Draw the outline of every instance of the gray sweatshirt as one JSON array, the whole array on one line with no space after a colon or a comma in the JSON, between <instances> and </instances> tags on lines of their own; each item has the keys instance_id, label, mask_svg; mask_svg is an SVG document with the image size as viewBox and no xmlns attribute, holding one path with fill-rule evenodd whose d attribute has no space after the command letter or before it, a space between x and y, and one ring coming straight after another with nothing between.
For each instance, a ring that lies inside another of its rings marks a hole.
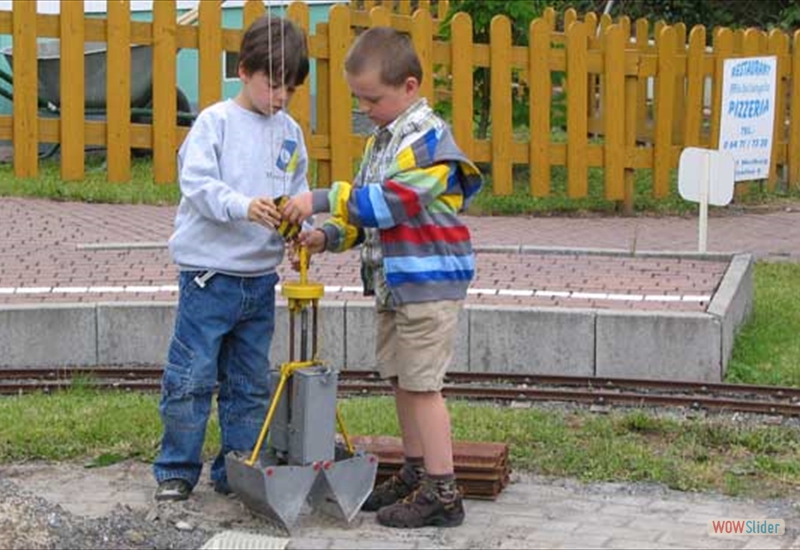
<instances>
[{"instance_id":1,"label":"gray sweatshirt","mask_svg":"<svg viewBox=\"0 0 800 550\"><path fill-rule=\"evenodd\" d=\"M247 220L248 206L253 198L296 194L307 190L307 153L300 127L290 116L282 111L272 116L266 116L244 109L231 99L213 105L202 111L194 123L178 154L179 181L182 194L175 221L175 230L169 241L169 247L173 260L181 270L209 270L240 276L256 276L273 272L282 259L284 251L284 241L276 231Z\"/></svg>"}]
</instances>

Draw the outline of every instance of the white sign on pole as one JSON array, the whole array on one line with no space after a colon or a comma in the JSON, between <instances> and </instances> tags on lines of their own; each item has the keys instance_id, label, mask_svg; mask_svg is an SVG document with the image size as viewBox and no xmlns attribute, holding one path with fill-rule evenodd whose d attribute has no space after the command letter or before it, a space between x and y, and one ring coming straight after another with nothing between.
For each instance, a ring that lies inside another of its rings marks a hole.
<instances>
[{"instance_id":1,"label":"white sign on pole","mask_svg":"<svg viewBox=\"0 0 800 550\"><path fill-rule=\"evenodd\" d=\"M718 149L732 154L735 165L734 181L742 181L766 178L769 173L775 112L776 80L777 60L775 56L726 59L724 63L720 129Z\"/></svg>"},{"instance_id":2,"label":"white sign on pole","mask_svg":"<svg viewBox=\"0 0 800 550\"><path fill-rule=\"evenodd\" d=\"M729 204L733 197L734 181L734 159L729 152L689 147L683 150L679 159L678 180L679 194L686 200L699 203L698 244L698 250L703 253L707 251L708 204L723 206Z\"/></svg>"}]
</instances>

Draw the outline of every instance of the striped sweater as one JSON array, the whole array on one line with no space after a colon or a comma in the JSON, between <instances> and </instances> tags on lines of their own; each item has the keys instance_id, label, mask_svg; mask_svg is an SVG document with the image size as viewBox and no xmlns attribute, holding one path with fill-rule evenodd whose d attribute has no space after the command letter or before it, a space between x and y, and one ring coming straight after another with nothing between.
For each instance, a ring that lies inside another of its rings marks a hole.
<instances>
[{"instance_id":1,"label":"striped sweater","mask_svg":"<svg viewBox=\"0 0 800 550\"><path fill-rule=\"evenodd\" d=\"M475 269L475 262L469 230L458 216L482 185L482 178L477 168L459 150L446 124L440 121L398 151L386 172L383 181L358 186L342 181L334 182L330 189L315 190L313 198L314 212L329 212L333 215L323 225L329 251L340 252L359 244L363 235L362 227L379 229L385 279L395 304L464 299ZM367 150L374 145L370 137Z\"/></svg>"}]
</instances>

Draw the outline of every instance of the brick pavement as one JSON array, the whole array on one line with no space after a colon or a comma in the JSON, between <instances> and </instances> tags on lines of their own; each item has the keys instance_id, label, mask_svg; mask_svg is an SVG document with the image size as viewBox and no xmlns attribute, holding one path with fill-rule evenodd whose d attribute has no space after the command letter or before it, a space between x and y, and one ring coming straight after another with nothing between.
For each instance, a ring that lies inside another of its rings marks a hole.
<instances>
[{"instance_id":1,"label":"brick pavement","mask_svg":"<svg viewBox=\"0 0 800 550\"><path fill-rule=\"evenodd\" d=\"M669 251L691 252L696 249L696 220L687 218L661 218L467 217L479 250L476 276L469 299L469 303L618 309L704 311L727 265L719 259L626 257L583 253L555 254L532 250L520 255L519 247ZM164 246L171 231L175 208L137 205L103 205L5 197L0 202L0 303L82 302L176 300L176 271ZM790 207L778 212L729 215L710 219L709 252L751 252L758 258L800 260L800 209ZM328 285L326 299L360 300L356 254L318 256L312 267L311 277ZM281 276L294 277L285 266L281 266Z\"/></svg>"}]
</instances>

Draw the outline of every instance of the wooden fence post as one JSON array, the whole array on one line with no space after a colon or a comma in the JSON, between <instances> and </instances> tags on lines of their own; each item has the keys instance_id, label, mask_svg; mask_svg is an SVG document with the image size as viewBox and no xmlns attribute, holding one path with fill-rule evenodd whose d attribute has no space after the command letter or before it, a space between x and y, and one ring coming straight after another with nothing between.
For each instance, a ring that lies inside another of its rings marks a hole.
<instances>
[{"instance_id":1,"label":"wooden fence post","mask_svg":"<svg viewBox=\"0 0 800 550\"><path fill-rule=\"evenodd\" d=\"M510 20L506 16L498 15L491 18L490 33L491 124L491 157L493 190L495 195L510 195L513 190L512 157L513 133L512 123L511 68L512 60Z\"/></svg>"},{"instance_id":2,"label":"wooden fence post","mask_svg":"<svg viewBox=\"0 0 800 550\"><path fill-rule=\"evenodd\" d=\"M770 168L767 183L767 188L770 192L775 190L778 180L778 165L780 161L785 167L789 156L783 153L787 151L786 128L786 101L788 89L783 75L787 72L786 62L789 52L789 43L788 36L778 29L774 29L769 33L768 54L777 56L775 104L775 115L772 144Z\"/></svg>"},{"instance_id":3,"label":"wooden fence post","mask_svg":"<svg viewBox=\"0 0 800 550\"><path fill-rule=\"evenodd\" d=\"M529 29L529 72L531 83L529 87L529 116L530 138L529 145L530 179L530 192L533 196L542 197L549 195L550 189L551 166L550 162L551 124L552 80L549 62L550 54L550 45L551 23L545 19L537 19L531 22Z\"/></svg>"},{"instance_id":4,"label":"wooden fence post","mask_svg":"<svg viewBox=\"0 0 800 550\"><path fill-rule=\"evenodd\" d=\"M566 31L567 35L567 73L566 80L568 92L567 99L567 172L568 176L567 187L567 193L569 198L578 198L588 196L588 162L587 155L588 141L587 134L588 130L587 95L587 44L588 40L585 24L580 22L573 22Z\"/></svg>"},{"instance_id":5,"label":"wooden fence post","mask_svg":"<svg viewBox=\"0 0 800 550\"><path fill-rule=\"evenodd\" d=\"M670 177L672 166L672 141L674 109L675 77L676 70L675 63L675 41L676 35L674 27L665 26L659 31L658 50L658 69L656 81L656 103L654 135L653 176L653 190L655 198L663 198L668 196L670 187Z\"/></svg>"},{"instance_id":6,"label":"wooden fence post","mask_svg":"<svg viewBox=\"0 0 800 550\"><path fill-rule=\"evenodd\" d=\"M429 10L418 9L412 16L412 26L411 37L414 48L419 58L423 75L420 91L421 96L427 98L429 105L433 106L435 104L433 80L434 80L433 61L433 41L434 29L431 15Z\"/></svg>"},{"instance_id":7,"label":"wooden fence post","mask_svg":"<svg viewBox=\"0 0 800 550\"><path fill-rule=\"evenodd\" d=\"M796 189L800 188L800 93L797 92L800 90L800 30L796 30L793 35L792 44L791 71L791 90L793 91L790 102L790 129L788 153L789 159L789 180L788 184Z\"/></svg>"},{"instance_id":8,"label":"wooden fence post","mask_svg":"<svg viewBox=\"0 0 800 550\"><path fill-rule=\"evenodd\" d=\"M609 200L620 200L624 198L625 144L625 119L616 114L625 112L625 35L623 30L618 24L606 28L603 36L604 58L605 63L603 104L602 108L605 134L604 147L605 198Z\"/></svg>"},{"instance_id":9,"label":"wooden fence post","mask_svg":"<svg viewBox=\"0 0 800 550\"><path fill-rule=\"evenodd\" d=\"M12 3L13 64L14 93L13 112L13 159L15 176L22 178L35 178L38 174L38 86L36 24L36 2L18 2Z\"/></svg>"},{"instance_id":10,"label":"wooden fence post","mask_svg":"<svg viewBox=\"0 0 800 550\"><path fill-rule=\"evenodd\" d=\"M451 34L452 114L454 138L468 158L472 158L474 154L474 133L473 124L474 100L473 91L474 87L473 70L473 63L472 20L468 14L463 12L455 15L451 23Z\"/></svg>"},{"instance_id":11,"label":"wooden fence post","mask_svg":"<svg viewBox=\"0 0 800 550\"><path fill-rule=\"evenodd\" d=\"M154 182L159 183L172 183L176 181L177 164L176 155L176 117L177 113L176 72L176 6L174 1L153 3L153 140Z\"/></svg>"},{"instance_id":12,"label":"wooden fence post","mask_svg":"<svg viewBox=\"0 0 800 550\"><path fill-rule=\"evenodd\" d=\"M329 80L330 126L331 176L334 181L341 180L351 181L353 175L352 156L352 107L350 90L343 76L344 72L344 62L350 43L350 11L348 7L338 3L329 10Z\"/></svg>"},{"instance_id":13,"label":"wooden fence post","mask_svg":"<svg viewBox=\"0 0 800 550\"><path fill-rule=\"evenodd\" d=\"M201 110L219 101L222 95L222 11L219 2L201 2L199 8L198 48L199 92L199 106Z\"/></svg>"},{"instance_id":14,"label":"wooden fence post","mask_svg":"<svg viewBox=\"0 0 800 550\"><path fill-rule=\"evenodd\" d=\"M289 111L291 115L297 122L300 126L303 134L307 149L310 149L311 143L311 89L310 78L307 78L306 82L301 86L297 88L289 105ZM302 2L292 2L289 6L287 12L287 18L297 24L308 36L310 16L308 5Z\"/></svg>"},{"instance_id":15,"label":"wooden fence post","mask_svg":"<svg viewBox=\"0 0 800 550\"><path fill-rule=\"evenodd\" d=\"M700 147L701 142L704 102L705 76L704 68L705 60L706 37L705 28L698 25L691 30L689 36L689 46L687 54L687 61L686 80L687 84L686 99L684 106L686 116L683 128L683 147Z\"/></svg>"},{"instance_id":16,"label":"wooden fence post","mask_svg":"<svg viewBox=\"0 0 800 550\"><path fill-rule=\"evenodd\" d=\"M131 144L131 46L130 3L126 0L109 0L108 5L107 38L107 73L106 77L107 121L106 135L107 145L108 181L117 183L128 182L131 178L131 160L130 156Z\"/></svg>"},{"instance_id":17,"label":"wooden fence post","mask_svg":"<svg viewBox=\"0 0 800 550\"><path fill-rule=\"evenodd\" d=\"M82 2L62 2L60 6L60 123L61 165L61 178L66 181L82 180L84 175L85 134L84 130L85 108L84 57L84 11Z\"/></svg>"}]
</instances>

